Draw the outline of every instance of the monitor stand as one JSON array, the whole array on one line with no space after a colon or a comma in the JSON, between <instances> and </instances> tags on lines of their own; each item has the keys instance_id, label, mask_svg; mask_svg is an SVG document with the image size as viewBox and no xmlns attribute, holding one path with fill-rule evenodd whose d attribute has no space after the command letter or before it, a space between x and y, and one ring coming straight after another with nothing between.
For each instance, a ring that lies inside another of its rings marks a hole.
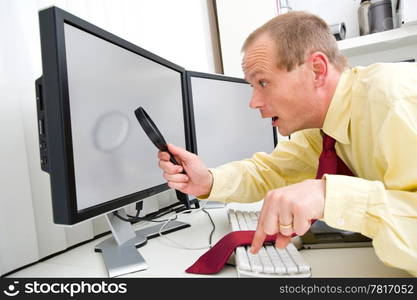
<instances>
[{"instance_id":1,"label":"monitor stand","mask_svg":"<svg viewBox=\"0 0 417 300\"><path fill-rule=\"evenodd\" d=\"M114 277L130 273L147 269L148 267L143 257L136 248L143 246L147 241L148 239L159 236L159 230L166 223L162 223L144 228L134 231L133 226L129 223L118 218L112 213L108 213L106 217L113 235L111 238L107 239L95 246L95 251L102 253L105 265L107 269L109 277ZM174 231L191 226L186 223L173 220L168 223L163 229L161 233L165 234ZM124 209L116 210L120 216L126 217Z\"/></svg>"}]
</instances>

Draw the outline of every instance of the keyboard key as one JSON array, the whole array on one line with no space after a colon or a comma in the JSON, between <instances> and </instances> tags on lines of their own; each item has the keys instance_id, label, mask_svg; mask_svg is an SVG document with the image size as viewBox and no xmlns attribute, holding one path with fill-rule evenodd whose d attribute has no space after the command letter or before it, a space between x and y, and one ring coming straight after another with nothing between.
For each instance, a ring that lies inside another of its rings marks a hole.
<instances>
[{"instance_id":1,"label":"keyboard key","mask_svg":"<svg viewBox=\"0 0 417 300\"><path fill-rule=\"evenodd\" d=\"M283 262L286 266L288 273L296 273L298 272L298 268L297 267L293 261L291 257L288 253L286 249L283 249L275 248L278 254L281 258Z\"/></svg>"},{"instance_id":2,"label":"keyboard key","mask_svg":"<svg viewBox=\"0 0 417 300\"><path fill-rule=\"evenodd\" d=\"M304 259L300 254L299 252L293 244L289 244L287 247L288 252L294 261L297 267L299 272L302 273L310 272L310 266L306 263Z\"/></svg>"},{"instance_id":3,"label":"keyboard key","mask_svg":"<svg viewBox=\"0 0 417 300\"><path fill-rule=\"evenodd\" d=\"M233 231L237 231L240 230L239 224L237 218L236 214L234 213L230 213L229 216L229 221L231 225Z\"/></svg>"},{"instance_id":4,"label":"keyboard key","mask_svg":"<svg viewBox=\"0 0 417 300\"><path fill-rule=\"evenodd\" d=\"M240 268L244 270L250 271L251 269L251 265L248 258L245 247L241 246L236 248L236 252L235 256L236 264Z\"/></svg>"},{"instance_id":5,"label":"keyboard key","mask_svg":"<svg viewBox=\"0 0 417 300\"><path fill-rule=\"evenodd\" d=\"M274 267L264 247L261 247L258 253L258 255L260 259L263 266L263 272L269 274L273 274L275 270L274 271Z\"/></svg>"},{"instance_id":6,"label":"keyboard key","mask_svg":"<svg viewBox=\"0 0 417 300\"><path fill-rule=\"evenodd\" d=\"M250 263L252 268L252 271L259 273L263 272L263 266L261 262L260 258L258 254L253 254L247 249L246 253L247 253L249 260Z\"/></svg>"},{"instance_id":7,"label":"keyboard key","mask_svg":"<svg viewBox=\"0 0 417 300\"><path fill-rule=\"evenodd\" d=\"M247 221L249 225L251 231L252 230L256 230L258 221L257 215L254 212L250 212L249 214L249 218L247 218Z\"/></svg>"},{"instance_id":8,"label":"keyboard key","mask_svg":"<svg viewBox=\"0 0 417 300\"><path fill-rule=\"evenodd\" d=\"M243 212L237 211L236 214L237 219L239 224L240 230L250 230L247 225L246 222L245 218L243 214Z\"/></svg>"},{"instance_id":9,"label":"keyboard key","mask_svg":"<svg viewBox=\"0 0 417 300\"><path fill-rule=\"evenodd\" d=\"M286 267L283 263L280 257L276 251L275 248L275 246L269 245L267 246L265 246L267 252L272 262L276 273L279 274L285 274L287 271Z\"/></svg>"}]
</instances>

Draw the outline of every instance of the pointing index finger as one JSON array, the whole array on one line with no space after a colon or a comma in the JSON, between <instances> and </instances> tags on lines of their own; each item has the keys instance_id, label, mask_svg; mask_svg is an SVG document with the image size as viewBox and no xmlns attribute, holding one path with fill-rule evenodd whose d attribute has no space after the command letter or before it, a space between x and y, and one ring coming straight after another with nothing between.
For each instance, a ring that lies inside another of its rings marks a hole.
<instances>
[{"instance_id":1,"label":"pointing index finger","mask_svg":"<svg viewBox=\"0 0 417 300\"><path fill-rule=\"evenodd\" d=\"M263 245L266 237L267 236L265 232L263 230L261 226L258 226L254 235L254 236L250 250L252 254L256 254Z\"/></svg>"}]
</instances>

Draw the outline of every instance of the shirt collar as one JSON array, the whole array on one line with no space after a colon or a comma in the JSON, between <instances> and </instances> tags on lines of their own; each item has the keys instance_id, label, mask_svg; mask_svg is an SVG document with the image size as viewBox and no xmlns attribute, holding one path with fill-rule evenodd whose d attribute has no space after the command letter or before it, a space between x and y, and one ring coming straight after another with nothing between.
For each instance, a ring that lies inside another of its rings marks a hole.
<instances>
[{"instance_id":1,"label":"shirt collar","mask_svg":"<svg viewBox=\"0 0 417 300\"><path fill-rule=\"evenodd\" d=\"M352 87L355 70L353 69L346 69L341 75L325 118L322 130L328 135L331 136L341 143L346 144L350 144L349 131L348 133L351 114L351 99Z\"/></svg>"}]
</instances>

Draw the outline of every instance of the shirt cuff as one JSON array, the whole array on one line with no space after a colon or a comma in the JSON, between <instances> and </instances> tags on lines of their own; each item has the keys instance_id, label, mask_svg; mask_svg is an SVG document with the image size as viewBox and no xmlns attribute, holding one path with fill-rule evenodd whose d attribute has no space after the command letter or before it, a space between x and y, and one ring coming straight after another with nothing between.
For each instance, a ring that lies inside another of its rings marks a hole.
<instances>
[{"instance_id":1,"label":"shirt cuff","mask_svg":"<svg viewBox=\"0 0 417 300\"><path fill-rule=\"evenodd\" d=\"M371 181L355 177L339 175L331 175L325 174L324 177L326 180L326 195L324 211L324 220L329 226L340 229L361 233L367 236L374 236L378 227L377 220L373 219L367 214L368 206L371 201L373 192L379 187L380 183L376 181Z\"/></svg>"}]
</instances>

